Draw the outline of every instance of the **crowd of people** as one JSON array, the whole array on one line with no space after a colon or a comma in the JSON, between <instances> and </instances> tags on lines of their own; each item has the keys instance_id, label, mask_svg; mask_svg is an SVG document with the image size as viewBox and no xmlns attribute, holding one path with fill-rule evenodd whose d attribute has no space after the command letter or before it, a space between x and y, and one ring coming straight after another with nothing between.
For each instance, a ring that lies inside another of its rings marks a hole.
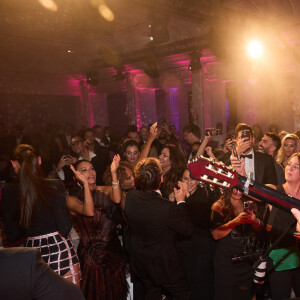
<instances>
[{"instance_id":1,"label":"crowd of people","mask_svg":"<svg viewBox=\"0 0 300 300\"><path fill-rule=\"evenodd\" d=\"M127 299L129 292L128 277L133 287L133 299L231 299L269 299L276 300L289 299L293 294L300 298L300 254L297 241L300 237L300 228L292 214L248 197L238 189L223 190L195 179L187 167L188 161L202 155L231 166L240 174L300 200L300 152L299 133L279 132L278 125L272 124L265 134L257 124L252 126L242 123L229 127L227 134L222 132L223 125L218 123L215 129L208 129L202 140L200 128L193 123L184 127L181 140L174 127L164 121L139 128L131 124L122 138L117 139L109 128L96 125L92 128L83 128L76 133L71 124L66 124L63 130L58 126L51 125L43 132L31 137L25 134L22 126L17 126L8 134L4 125L0 124L1 151L0 156L0 180L5 181L2 191L1 214L5 252L0 253L0 260L9 260L9 246L13 256L19 257L22 253L15 246L23 245L27 250L22 254L29 259L29 248L33 248L34 263L49 266L43 278L49 273L52 277L45 282L56 282L59 289L66 281L66 289L74 299L105 299L118 300ZM255 281L255 262L269 249L270 245L274 245L268 256L261 280ZM77 231L80 238L78 248L74 246L69 234L72 227ZM14 294L6 288L7 299L12 299ZM298 211L293 209L293 215L298 216ZM0 282L0 293L5 289ZM40 299L38 291L34 299Z\"/></svg>"}]
</instances>

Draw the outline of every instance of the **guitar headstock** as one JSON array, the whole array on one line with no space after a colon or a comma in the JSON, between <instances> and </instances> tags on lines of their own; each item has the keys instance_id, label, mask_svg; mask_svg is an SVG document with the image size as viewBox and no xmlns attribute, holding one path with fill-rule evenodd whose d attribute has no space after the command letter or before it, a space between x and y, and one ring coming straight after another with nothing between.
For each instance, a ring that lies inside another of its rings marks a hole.
<instances>
[{"instance_id":1,"label":"guitar headstock","mask_svg":"<svg viewBox=\"0 0 300 300\"><path fill-rule=\"evenodd\" d=\"M242 186L238 178L238 173L233 169L228 168L222 163L217 163L213 160L201 156L189 162L187 166L190 172L192 178L196 180L206 182L213 185L220 187L224 189L230 189L237 186Z\"/></svg>"}]
</instances>

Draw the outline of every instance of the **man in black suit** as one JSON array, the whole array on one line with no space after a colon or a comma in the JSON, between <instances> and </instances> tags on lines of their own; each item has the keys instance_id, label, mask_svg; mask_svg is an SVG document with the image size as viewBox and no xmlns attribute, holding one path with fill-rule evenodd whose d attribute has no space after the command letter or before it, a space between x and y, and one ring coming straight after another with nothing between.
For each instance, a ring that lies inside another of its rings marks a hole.
<instances>
[{"instance_id":1,"label":"man in black suit","mask_svg":"<svg viewBox=\"0 0 300 300\"><path fill-rule=\"evenodd\" d=\"M179 183L180 190L175 190L175 196L177 204L170 202L162 197L159 190L162 178L162 172L160 164L158 160L154 158L148 158L138 163L135 169L135 182L136 190L132 190L127 193L125 207L125 212L128 222L130 234L130 243L129 250L131 266L133 274L142 284L145 291L145 299L162 299L162 294L179 300L189 299L189 290L187 285L183 267L177 250L175 244L177 235L189 236L192 232L192 226L184 212L185 208L185 191L181 183Z\"/></svg>"},{"instance_id":2,"label":"man in black suit","mask_svg":"<svg viewBox=\"0 0 300 300\"><path fill-rule=\"evenodd\" d=\"M246 175L251 177L254 180L260 183L265 184L270 184L277 185L277 177L275 168L272 157L270 155L253 150L254 136L252 129L250 126L244 123L239 123L236 127L235 132L237 140L236 145L236 150L238 157L245 157L245 169Z\"/></svg>"},{"instance_id":3,"label":"man in black suit","mask_svg":"<svg viewBox=\"0 0 300 300\"><path fill-rule=\"evenodd\" d=\"M84 297L80 289L69 281L66 280L51 270L47 264L43 261L38 250L31 248L16 248L0 249L0 298L10 300L54 300L64 300L68 299L77 300L84 300Z\"/></svg>"},{"instance_id":4,"label":"man in black suit","mask_svg":"<svg viewBox=\"0 0 300 300\"><path fill-rule=\"evenodd\" d=\"M73 151L77 156L77 158L70 155L63 155L60 160L57 166L57 172L60 179L67 185L73 181L73 173L70 168L70 164L73 164L77 162L77 160L82 160L84 159L90 161L93 165L95 169L97 175L96 184L99 185L104 185L103 178L103 174L106 168L107 163L104 159L88 149L86 142L82 137L78 135L74 135L71 140L71 147Z\"/></svg>"}]
</instances>

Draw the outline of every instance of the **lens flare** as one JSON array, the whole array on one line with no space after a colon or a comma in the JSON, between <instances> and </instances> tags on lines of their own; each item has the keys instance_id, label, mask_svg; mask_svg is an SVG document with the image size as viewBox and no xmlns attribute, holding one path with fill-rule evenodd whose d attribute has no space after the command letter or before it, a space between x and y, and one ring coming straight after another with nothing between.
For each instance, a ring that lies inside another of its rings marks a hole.
<instances>
[{"instance_id":1,"label":"lens flare","mask_svg":"<svg viewBox=\"0 0 300 300\"><path fill-rule=\"evenodd\" d=\"M258 58L262 56L263 52L263 48L262 44L256 41L252 41L254 42L249 43L248 48L248 52L250 56L254 58Z\"/></svg>"},{"instance_id":2,"label":"lens flare","mask_svg":"<svg viewBox=\"0 0 300 300\"><path fill-rule=\"evenodd\" d=\"M51 11L56 12L58 9L58 7L56 3L52 0L38 0L41 5L45 8Z\"/></svg>"},{"instance_id":3,"label":"lens flare","mask_svg":"<svg viewBox=\"0 0 300 300\"><path fill-rule=\"evenodd\" d=\"M98 8L99 12L104 19L111 22L114 20L114 15L113 13L107 5L103 4L100 4Z\"/></svg>"}]
</instances>

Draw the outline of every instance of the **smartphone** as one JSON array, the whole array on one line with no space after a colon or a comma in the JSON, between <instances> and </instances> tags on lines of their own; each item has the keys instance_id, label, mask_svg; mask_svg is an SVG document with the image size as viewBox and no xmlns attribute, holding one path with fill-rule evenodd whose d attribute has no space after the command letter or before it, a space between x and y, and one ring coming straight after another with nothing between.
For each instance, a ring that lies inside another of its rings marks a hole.
<instances>
[{"instance_id":1,"label":"smartphone","mask_svg":"<svg viewBox=\"0 0 300 300\"><path fill-rule=\"evenodd\" d=\"M205 132L206 136L208 136L210 132L210 137L211 136L216 136L220 135L220 129L211 128L207 128Z\"/></svg>"},{"instance_id":2,"label":"smartphone","mask_svg":"<svg viewBox=\"0 0 300 300\"><path fill-rule=\"evenodd\" d=\"M241 134L241 139L246 138L245 141L249 141L251 136L251 134L250 130L243 130Z\"/></svg>"},{"instance_id":3,"label":"smartphone","mask_svg":"<svg viewBox=\"0 0 300 300\"><path fill-rule=\"evenodd\" d=\"M244 212L248 212L249 211L253 212L253 201L245 201L244 204Z\"/></svg>"}]
</instances>

